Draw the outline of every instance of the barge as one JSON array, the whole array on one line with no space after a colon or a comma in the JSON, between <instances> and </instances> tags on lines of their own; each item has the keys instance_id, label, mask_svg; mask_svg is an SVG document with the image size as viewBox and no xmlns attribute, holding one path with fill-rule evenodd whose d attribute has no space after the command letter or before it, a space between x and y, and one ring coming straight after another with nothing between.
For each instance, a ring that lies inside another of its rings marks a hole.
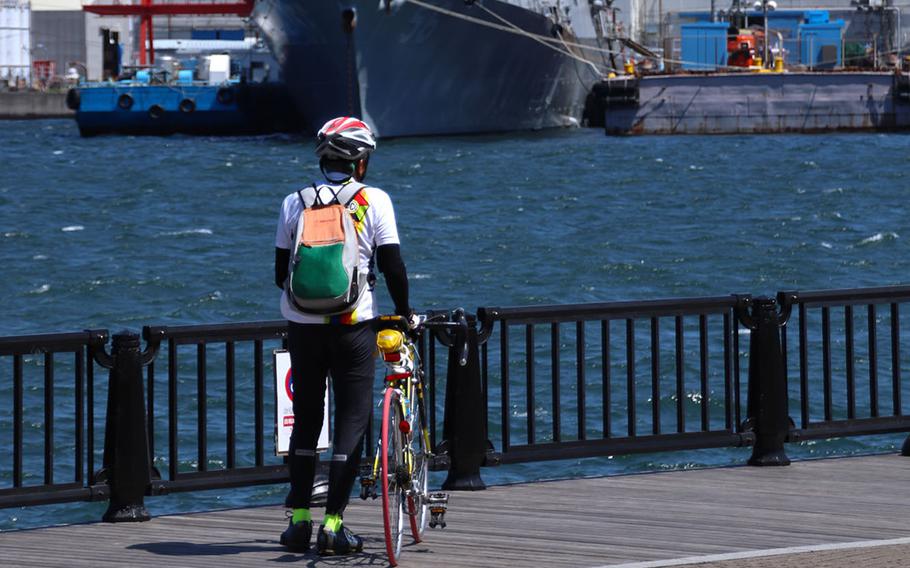
<instances>
[{"instance_id":1,"label":"barge","mask_svg":"<svg viewBox=\"0 0 910 568\"><path fill-rule=\"evenodd\" d=\"M870 68L858 68L859 60L844 53L845 20L831 20L826 10L778 10L771 27L767 12L732 11L725 22L707 21L708 13L692 13L703 20L682 25L680 59L670 62L669 70L657 72L628 65L623 75L612 75L598 82L589 94L587 115L591 124L605 127L607 134L746 134L763 133L902 130L910 128L910 61L901 62L897 57L888 57L889 63L882 70L876 57ZM755 2L768 7L773 0Z\"/></svg>"},{"instance_id":2,"label":"barge","mask_svg":"<svg viewBox=\"0 0 910 568\"><path fill-rule=\"evenodd\" d=\"M899 72L871 72L829 72L681 74L610 78L595 86L594 95L602 105L605 129L608 134L747 134L762 133L905 130L910 127L910 86L907 75Z\"/></svg>"},{"instance_id":3,"label":"barge","mask_svg":"<svg viewBox=\"0 0 910 568\"><path fill-rule=\"evenodd\" d=\"M156 135L182 134L205 135L248 135L281 132L299 132L302 128L302 121L284 83L270 81L250 82L240 80L230 75L231 61L226 54L207 57L215 62L214 66L225 70L219 74L209 70L201 81L190 69L170 74L141 69L128 79L80 85L67 93L67 106L74 111L80 134L87 137L102 134Z\"/></svg>"}]
</instances>

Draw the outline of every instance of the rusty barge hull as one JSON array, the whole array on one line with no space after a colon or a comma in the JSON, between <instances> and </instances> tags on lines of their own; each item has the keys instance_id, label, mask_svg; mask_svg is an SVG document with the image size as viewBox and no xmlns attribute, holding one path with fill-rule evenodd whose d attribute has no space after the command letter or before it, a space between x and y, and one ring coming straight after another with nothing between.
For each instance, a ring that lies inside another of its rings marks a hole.
<instances>
[{"instance_id":1,"label":"rusty barge hull","mask_svg":"<svg viewBox=\"0 0 910 568\"><path fill-rule=\"evenodd\" d=\"M603 106L606 132L612 135L658 134L733 134L854 131L893 131L910 129L910 89L907 77L888 72L850 72L820 73L803 72L799 73L736 73L697 75L664 75L608 79L596 85L593 93Z\"/></svg>"}]
</instances>

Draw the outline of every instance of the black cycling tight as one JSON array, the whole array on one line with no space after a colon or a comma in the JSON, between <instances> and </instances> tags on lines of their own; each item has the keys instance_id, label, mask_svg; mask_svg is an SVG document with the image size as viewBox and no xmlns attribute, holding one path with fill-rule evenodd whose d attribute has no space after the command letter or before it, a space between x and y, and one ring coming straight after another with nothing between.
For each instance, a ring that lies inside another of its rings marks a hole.
<instances>
[{"instance_id":1,"label":"black cycling tight","mask_svg":"<svg viewBox=\"0 0 910 568\"><path fill-rule=\"evenodd\" d=\"M290 442L289 459L291 486L286 505L292 508L310 508L317 456L315 451L323 419L323 405L326 375L331 373L335 407L329 489L326 508L326 514L341 514L346 506L358 471L364 436L370 415L375 369L375 333L367 324L347 325L308 325L289 322L288 344L293 372L294 392L293 404L295 420Z\"/></svg>"}]
</instances>

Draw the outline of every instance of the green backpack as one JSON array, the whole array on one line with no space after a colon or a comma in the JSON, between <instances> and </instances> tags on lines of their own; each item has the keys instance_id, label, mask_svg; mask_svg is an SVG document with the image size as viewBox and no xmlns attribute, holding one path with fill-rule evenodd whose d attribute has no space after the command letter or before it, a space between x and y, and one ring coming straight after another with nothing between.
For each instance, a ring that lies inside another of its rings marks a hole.
<instances>
[{"instance_id":1,"label":"green backpack","mask_svg":"<svg viewBox=\"0 0 910 568\"><path fill-rule=\"evenodd\" d=\"M365 186L353 181L342 186L328 203L323 203L319 195L319 190L332 191L330 186L321 186L318 190L316 185L297 192L301 202L302 209L297 225L295 245L291 259L287 289L292 305L300 312L319 315L334 315L352 311L367 286L367 273L359 270L359 248L356 228L347 207L354 198Z\"/></svg>"}]
</instances>

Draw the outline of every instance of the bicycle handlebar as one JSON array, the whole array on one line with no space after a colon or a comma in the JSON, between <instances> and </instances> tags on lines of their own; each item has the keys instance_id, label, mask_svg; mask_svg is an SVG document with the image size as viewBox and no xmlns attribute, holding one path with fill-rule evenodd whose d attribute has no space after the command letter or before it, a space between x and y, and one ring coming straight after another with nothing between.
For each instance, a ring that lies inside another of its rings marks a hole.
<instances>
[{"instance_id":1,"label":"bicycle handlebar","mask_svg":"<svg viewBox=\"0 0 910 568\"><path fill-rule=\"evenodd\" d=\"M465 366L467 362L468 350L468 323L463 309L459 308L450 313L431 313L424 315L417 315L417 325L412 329L407 317L396 315L380 316L370 321L374 330L394 328L407 334L418 334L424 329L431 330L436 338L447 348L457 344L457 358L460 366ZM444 317L446 319L434 319Z\"/></svg>"}]
</instances>

